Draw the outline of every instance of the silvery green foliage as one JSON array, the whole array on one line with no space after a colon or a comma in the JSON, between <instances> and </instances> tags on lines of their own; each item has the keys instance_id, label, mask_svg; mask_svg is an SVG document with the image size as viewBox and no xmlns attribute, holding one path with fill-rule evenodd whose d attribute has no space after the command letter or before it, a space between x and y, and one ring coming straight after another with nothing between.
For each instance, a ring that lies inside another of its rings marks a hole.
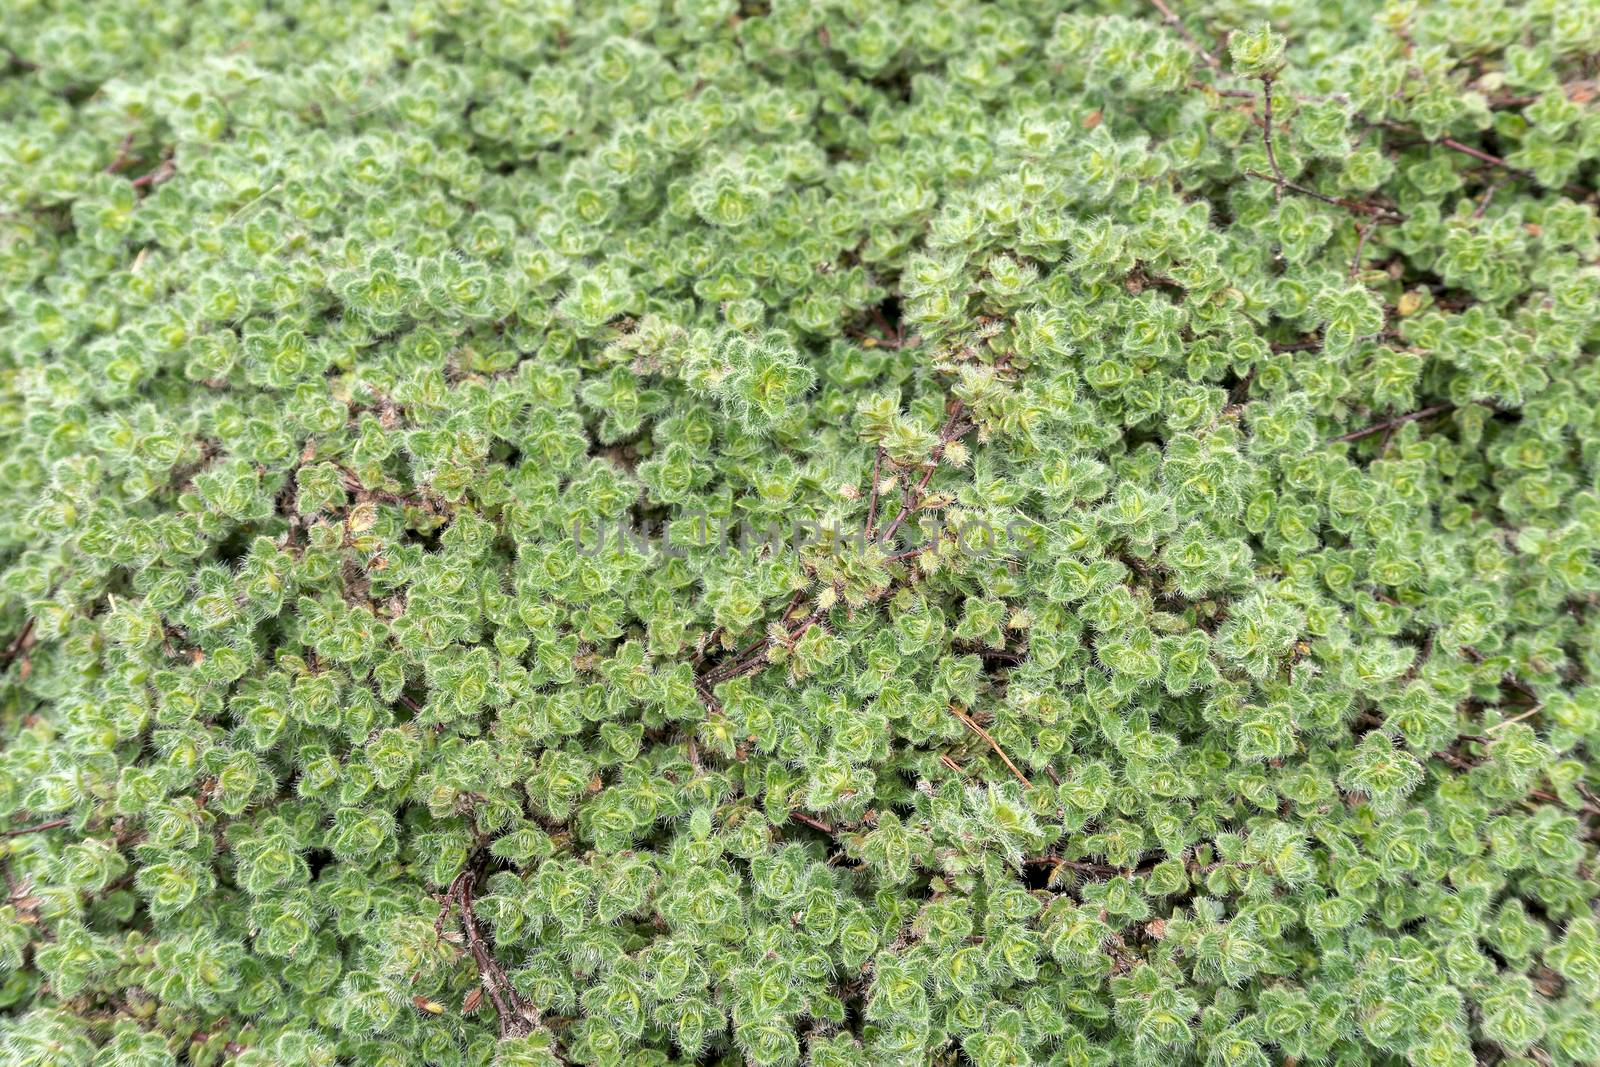
<instances>
[{"instance_id":1,"label":"silvery green foliage","mask_svg":"<svg viewBox=\"0 0 1600 1067\"><path fill-rule=\"evenodd\" d=\"M1600 1061L1600 763L1600 269L1596 0L1393 3L696 0L10 1L0 36L0 636L0 1050L18 1067L782 1064L1572 1066Z\"/></svg>"}]
</instances>

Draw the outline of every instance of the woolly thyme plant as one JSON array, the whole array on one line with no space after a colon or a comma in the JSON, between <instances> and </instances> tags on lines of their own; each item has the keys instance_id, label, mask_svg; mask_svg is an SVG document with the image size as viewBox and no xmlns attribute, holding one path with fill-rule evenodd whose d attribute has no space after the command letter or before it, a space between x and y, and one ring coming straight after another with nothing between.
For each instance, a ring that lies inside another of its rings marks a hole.
<instances>
[{"instance_id":1,"label":"woolly thyme plant","mask_svg":"<svg viewBox=\"0 0 1600 1067\"><path fill-rule=\"evenodd\" d=\"M595 0L9 2L0 36L0 738L0 1053L9 1067L647 1065L1582 1065L1600 1060L1600 609L1599 2L1400 3Z\"/></svg>"}]
</instances>

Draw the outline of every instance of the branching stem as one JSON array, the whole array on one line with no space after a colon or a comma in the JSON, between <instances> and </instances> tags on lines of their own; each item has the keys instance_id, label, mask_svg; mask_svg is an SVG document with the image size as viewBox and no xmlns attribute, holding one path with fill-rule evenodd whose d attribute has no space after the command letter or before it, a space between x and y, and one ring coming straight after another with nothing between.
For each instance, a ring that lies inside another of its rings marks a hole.
<instances>
[{"instance_id":1,"label":"branching stem","mask_svg":"<svg viewBox=\"0 0 1600 1067\"><path fill-rule=\"evenodd\" d=\"M499 964L479 929L473 906L474 871L468 869L457 876L447 891L445 902L446 909L452 900L460 907L462 927L483 987L498 1015L501 1039L527 1036L540 1021L541 1015L538 1009L528 1004L517 992Z\"/></svg>"},{"instance_id":2,"label":"branching stem","mask_svg":"<svg viewBox=\"0 0 1600 1067\"><path fill-rule=\"evenodd\" d=\"M1330 438L1329 443L1353 441L1377 433L1393 429L1407 422L1419 420L1451 412L1457 407L1452 403L1444 403L1399 416L1353 431Z\"/></svg>"},{"instance_id":3,"label":"branching stem","mask_svg":"<svg viewBox=\"0 0 1600 1067\"><path fill-rule=\"evenodd\" d=\"M1262 77L1264 103L1263 126L1263 140L1266 154L1276 182L1275 198L1281 201L1282 195L1286 180L1277 160L1272 137L1273 108L1272 95L1274 79L1270 76Z\"/></svg>"},{"instance_id":4,"label":"branching stem","mask_svg":"<svg viewBox=\"0 0 1600 1067\"><path fill-rule=\"evenodd\" d=\"M66 818L57 818L20 828L0 832L0 837L10 838L57 828L67 825L70 820Z\"/></svg>"},{"instance_id":5,"label":"branching stem","mask_svg":"<svg viewBox=\"0 0 1600 1067\"><path fill-rule=\"evenodd\" d=\"M1183 23L1177 13L1163 0L1150 0L1163 17L1163 22L1177 32L1210 69L1219 74L1223 73L1219 59L1199 42Z\"/></svg>"},{"instance_id":6,"label":"branching stem","mask_svg":"<svg viewBox=\"0 0 1600 1067\"><path fill-rule=\"evenodd\" d=\"M999 757L1005 765L1026 789L1032 789L1032 783L1020 770L1006 754L990 733L957 706L951 703L950 710L961 722L985 741Z\"/></svg>"}]
</instances>

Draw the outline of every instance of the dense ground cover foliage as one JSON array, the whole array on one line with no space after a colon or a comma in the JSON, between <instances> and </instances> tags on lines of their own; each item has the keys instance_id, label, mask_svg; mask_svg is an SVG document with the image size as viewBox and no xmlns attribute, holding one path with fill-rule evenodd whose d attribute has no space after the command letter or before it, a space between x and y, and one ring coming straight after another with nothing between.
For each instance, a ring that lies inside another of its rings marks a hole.
<instances>
[{"instance_id":1,"label":"dense ground cover foliage","mask_svg":"<svg viewBox=\"0 0 1600 1067\"><path fill-rule=\"evenodd\" d=\"M0 1054L14 1067L781 1064L1582 1065L1600 1060L1600 688L1600 214L1600 5L1592 1L1365 3L708 0L9 2L0 35L0 641Z\"/></svg>"}]
</instances>

